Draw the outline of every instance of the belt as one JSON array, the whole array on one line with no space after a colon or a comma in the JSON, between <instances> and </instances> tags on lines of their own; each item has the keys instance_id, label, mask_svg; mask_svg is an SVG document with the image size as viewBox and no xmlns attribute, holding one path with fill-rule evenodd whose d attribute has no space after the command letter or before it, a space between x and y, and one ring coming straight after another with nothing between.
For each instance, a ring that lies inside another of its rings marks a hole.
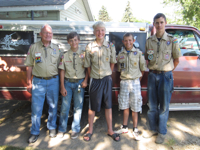
<instances>
[{"instance_id":1,"label":"belt","mask_svg":"<svg viewBox=\"0 0 200 150\"><path fill-rule=\"evenodd\" d=\"M159 74L168 72L170 71L165 71L153 70L148 71L151 72L155 74Z\"/></svg>"},{"instance_id":2,"label":"belt","mask_svg":"<svg viewBox=\"0 0 200 150\"><path fill-rule=\"evenodd\" d=\"M51 77L41 77L33 76L40 79L42 79L49 80L53 78L56 78L57 75L55 75Z\"/></svg>"},{"instance_id":3,"label":"belt","mask_svg":"<svg viewBox=\"0 0 200 150\"><path fill-rule=\"evenodd\" d=\"M73 82L77 83L78 82L83 79L75 79L65 78L66 81Z\"/></svg>"}]
</instances>

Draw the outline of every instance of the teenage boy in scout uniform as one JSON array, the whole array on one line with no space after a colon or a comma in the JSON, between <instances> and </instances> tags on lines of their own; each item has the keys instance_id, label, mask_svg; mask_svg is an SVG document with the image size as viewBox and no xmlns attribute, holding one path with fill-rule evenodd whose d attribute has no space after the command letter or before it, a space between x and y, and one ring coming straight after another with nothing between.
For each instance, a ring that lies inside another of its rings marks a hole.
<instances>
[{"instance_id":1,"label":"teenage boy in scout uniform","mask_svg":"<svg viewBox=\"0 0 200 150\"><path fill-rule=\"evenodd\" d=\"M58 46L53 44L51 41L53 35L51 26L47 25L42 26L40 34L41 38L41 41L37 42L34 44L32 44L27 54L27 57L25 63L27 67L28 65L27 76L27 91L31 93L31 88L32 90L32 106L31 104L32 113L31 118L32 122L31 131L31 135L28 140L29 143L34 143L38 138L40 131L41 118L45 99L45 97L49 106L48 114L49 112L48 118L47 127L49 130L49 136L51 137L55 137L56 135L56 129L57 109L57 105L59 93L59 86L58 65L58 61L60 53L59 50ZM33 79L31 83L31 77L33 74Z\"/></svg>"},{"instance_id":2,"label":"teenage boy in scout uniform","mask_svg":"<svg viewBox=\"0 0 200 150\"><path fill-rule=\"evenodd\" d=\"M149 109L147 113L150 130L142 136L148 138L158 134L155 142L159 144L163 143L167 132L167 123L169 112L169 105L171 97L173 90L173 76L172 72L177 66L179 62L179 58L181 54L177 39L176 39L171 35L165 32L165 25L167 24L165 15L159 12L154 18L154 25L156 29L156 34L147 39L146 43L145 54L145 59L148 60L148 66L149 70L148 79L148 101Z\"/></svg>"},{"instance_id":3,"label":"teenage boy in scout uniform","mask_svg":"<svg viewBox=\"0 0 200 150\"><path fill-rule=\"evenodd\" d=\"M105 107L105 115L108 127L107 134L113 138L113 140L117 141L121 140L119 134L114 133L112 127L112 80L111 76L114 65L116 62L116 54L115 47L113 44L108 42L104 39L106 31L105 25L103 22L99 21L100 22L96 22L93 26L94 31L93 32L97 39L93 42L88 44L86 48L86 51L85 66L88 70L88 74L90 75L90 80L89 101L89 106L88 115L89 129L85 135L83 137L85 141L90 141L93 133L93 124L95 113L100 111L101 105L102 103Z\"/></svg>"},{"instance_id":4,"label":"teenage boy in scout uniform","mask_svg":"<svg viewBox=\"0 0 200 150\"><path fill-rule=\"evenodd\" d=\"M135 48L133 44L135 41L133 35L130 33L125 33L123 37L123 41L122 41L125 47L118 55L117 62L118 67L118 71L122 73L121 74L120 79L121 77L120 86L120 92L118 96L119 109L124 111L123 112L123 123L120 128L120 129L114 132L120 134L124 133L128 133L128 125L129 109L130 107L132 111L133 129L133 135L135 140L139 140L141 139L137 128L138 118L138 112L140 112L142 108L142 101L141 90L140 81L146 69L146 62L144 58L143 54L140 50Z\"/></svg>"},{"instance_id":5,"label":"teenage boy in scout uniform","mask_svg":"<svg viewBox=\"0 0 200 150\"><path fill-rule=\"evenodd\" d=\"M84 89L87 85L88 76L87 72L85 72L86 69L84 67L85 51L81 50L79 46L80 39L79 35L75 32L72 32L67 35L67 40L70 45L70 49L63 55L61 61L59 65L60 73L60 87L61 87L60 91L62 95L62 103L60 117L59 123L58 134L59 137L63 137L63 136L66 131L68 119L68 115L69 113L72 96L73 94L74 106L74 110L72 127L72 131L71 138L74 139L78 137L80 130L80 123L84 98L84 93L85 89Z\"/></svg>"}]
</instances>

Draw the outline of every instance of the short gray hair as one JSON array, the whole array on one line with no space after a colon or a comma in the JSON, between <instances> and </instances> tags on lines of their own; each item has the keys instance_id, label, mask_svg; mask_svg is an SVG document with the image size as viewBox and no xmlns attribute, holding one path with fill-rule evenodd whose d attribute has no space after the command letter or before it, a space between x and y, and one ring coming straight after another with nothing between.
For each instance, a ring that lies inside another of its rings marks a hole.
<instances>
[{"instance_id":1,"label":"short gray hair","mask_svg":"<svg viewBox=\"0 0 200 150\"><path fill-rule=\"evenodd\" d=\"M41 26L41 28L40 32L42 32L42 29L47 26L51 28L52 31L52 27L48 24L45 24Z\"/></svg>"},{"instance_id":2,"label":"short gray hair","mask_svg":"<svg viewBox=\"0 0 200 150\"><path fill-rule=\"evenodd\" d=\"M104 27L106 30L106 28L105 24L101 21L96 22L93 26L92 26L95 31L96 26L97 27Z\"/></svg>"}]
</instances>

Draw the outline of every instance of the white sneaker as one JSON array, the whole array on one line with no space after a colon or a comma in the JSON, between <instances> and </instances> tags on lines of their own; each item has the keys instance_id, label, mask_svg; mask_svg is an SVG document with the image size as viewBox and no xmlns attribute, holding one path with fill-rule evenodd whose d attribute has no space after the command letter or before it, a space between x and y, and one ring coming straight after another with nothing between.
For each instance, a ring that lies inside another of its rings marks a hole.
<instances>
[{"instance_id":1,"label":"white sneaker","mask_svg":"<svg viewBox=\"0 0 200 150\"><path fill-rule=\"evenodd\" d=\"M137 141L141 140L142 138L140 134L139 133L137 128L135 128L132 134L133 134L134 139Z\"/></svg>"},{"instance_id":2,"label":"white sneaker","mask_svg":"<svg viewBox=\"0 0 200 150\"><path fill-rule=\"evenodd\" d=\"M124 128L123 129L123 125L121 125L119 130L115 131L114 132L118 134L128 133L128 127Z\"/></svg>"},{"instance_id":3,"label":"white sneaker","mask_svg":"<svg viewBox=\"0 0 200 150\"><path fill-rule=\"evenodd\" d=\"M63 138L64 137L64 133L62 132L58 132L57 137L59 138Z\"/></svg>"}]
</instances>

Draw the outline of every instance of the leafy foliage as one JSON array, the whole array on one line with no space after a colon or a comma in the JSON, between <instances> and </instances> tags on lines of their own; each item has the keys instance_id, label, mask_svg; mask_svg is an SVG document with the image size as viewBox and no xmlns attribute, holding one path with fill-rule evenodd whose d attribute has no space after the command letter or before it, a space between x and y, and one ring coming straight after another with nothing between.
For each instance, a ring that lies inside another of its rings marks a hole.
<instances>
[{"instance_id":1,"label":"leafy foliage","mask_svg":"<svg viewBox=\"0 0 200 150\"><path fill-rule=\"evenodd\" d=\"M180 7L181 8L177 10L176 14L180 16L179 17L171 20L171 21L176 23L177 24L183 24L195 26L195 27L200 28L200 0L164 0L164 2L163 3L167 5L176 5Z\"/></svg>"},{"instance_id":2,"label":"leafy foliage","mask_svg":"<svg viewBox=\"0 0 200 150\"><path fill-rule=\"evenodd\" d=\"M130 1L128 1L128 3L125 9L125 12L122 18L122 22L135 22L136 18L134 18L130 5Z\"/></svg>"},{"instance_id":3,"label":"leafy foliage","mask_svg":"<svg viewBox=\"0 0 200 150\"><path fill-rule=\"evenodd\" d=\"M105 22L109 22L113 19L110 18L106 8L103 6L102 7L100 11L99 9L99 20Z\"/></svg>"}]
</instances>

